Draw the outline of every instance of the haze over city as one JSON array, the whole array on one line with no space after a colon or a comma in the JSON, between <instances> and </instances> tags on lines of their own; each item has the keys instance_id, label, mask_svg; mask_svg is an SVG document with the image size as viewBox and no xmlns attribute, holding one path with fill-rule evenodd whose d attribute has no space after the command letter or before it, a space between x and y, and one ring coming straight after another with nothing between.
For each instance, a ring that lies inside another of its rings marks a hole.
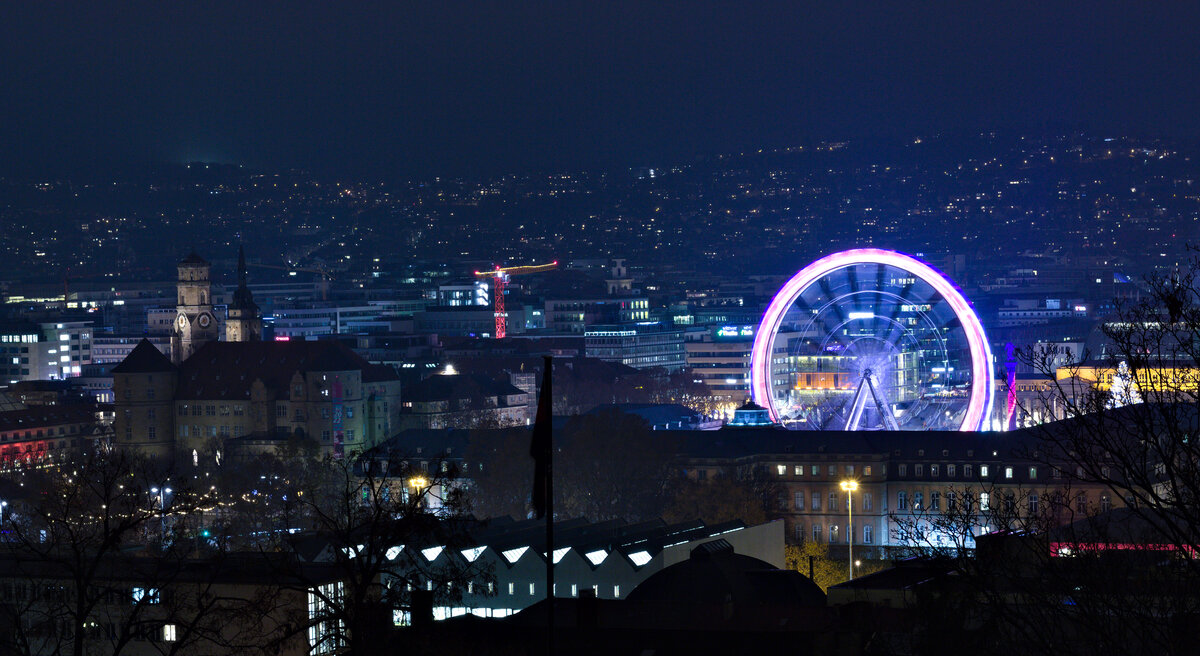
<instances>
[{"instance_id":1,"label":"haze over city","mask_svg":"<svg viewBox=\"0 0 1200 656\"><path fill-rule=\"evenodd\" d=\"M16 654L570 654L945 653L1190 653L1197 638L1200 435L1200 7L1178 3L575 3L202 3L29 3L0 7L0 576L0 651Z\"/></svg>"}]
</instances>

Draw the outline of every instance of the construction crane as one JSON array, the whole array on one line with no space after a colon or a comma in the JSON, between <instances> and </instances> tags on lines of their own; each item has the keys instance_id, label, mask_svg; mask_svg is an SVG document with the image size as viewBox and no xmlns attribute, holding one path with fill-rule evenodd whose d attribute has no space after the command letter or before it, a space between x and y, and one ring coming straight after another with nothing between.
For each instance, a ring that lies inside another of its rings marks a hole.
<instances>
[{"instance_id":1,"label":"construction crane","mask_svg":"<svg viewBox=\"0 0 1200 656\"><path fill-rule=\"evenodd\" d=\"M319 268L312 268L290 267L274 265L253 263L247 263L247 267L263 268L287 271L290 275L294 275L298 272L313 273L320 275L321 279L317 288L321 300L328 300L331 275L329 271L323 267Z\"/></svg>"},{"instance_id":2,"label":"construction crane","mask_svg":"<svg viewBox=\"0 0 1200 656\"><path fill-rule=\"evenodd\" d=\"M493 288L495 327L495 339L504 339L507 334L507 313L505 309L504 290L509 278L513 276L545 272L555 269L558 265L558 261L547 264L507 267L503 268L498 266L489 271L476 271L475 276L482 278L491 278Z\"/></svg>"}]
</instances>

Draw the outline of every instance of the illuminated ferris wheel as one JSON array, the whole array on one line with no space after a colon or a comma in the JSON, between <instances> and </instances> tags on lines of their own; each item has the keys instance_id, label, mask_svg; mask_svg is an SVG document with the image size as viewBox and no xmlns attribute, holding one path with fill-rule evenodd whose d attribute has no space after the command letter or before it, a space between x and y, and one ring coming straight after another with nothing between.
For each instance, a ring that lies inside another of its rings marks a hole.
<instances>
[{"instance_id":1,"label":"illuminated ferris wheel","mask_svg":"<svg viewBox=\"0 0 1200 656\"><path fill-rule=\"evenodd\" d=\"M786 283L768 307L755 335L751 367L752 398L769 411L773 419L789 427L826 430L983 430L991 412L993 368L990 350L980 321L954 284L932 267L910 256L879 249L856 249L832 254L805 267Z\"/></svg>"}]
</instances>

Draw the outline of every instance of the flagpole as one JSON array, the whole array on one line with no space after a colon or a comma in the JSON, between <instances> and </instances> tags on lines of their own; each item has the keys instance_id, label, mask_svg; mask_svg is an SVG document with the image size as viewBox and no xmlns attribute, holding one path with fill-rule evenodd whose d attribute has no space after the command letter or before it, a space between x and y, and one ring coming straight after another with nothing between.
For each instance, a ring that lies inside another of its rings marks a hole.
<instances>
[{"instance_id":1,"label":"flagpole","mask_svg":"<svg viewBox=\"0 0 1200 656\"><path fill-rule=\"evenodd\" d=\"M535 462L534 485L530 499L536 518L544 518L546 522L546 550L547 654L553 654L555 617L554 608L554 553L553 516L553 447L552 424L553 419L552 404L552 356L544 356L543 377L531 442L530 453Z\"/></svg>"},{"instance_id":2,"label":"flagpole","mask_svg":"<svg viewBox=\"0 0 1200 656\"><path fill-rule=\"evenodd\" d=\"M554 452L552 424L546 426L548 435L545 454L546 480L545 484L546 534L547 553L546 560L546 585L548 601L548 625L547 629L548 655L553 655L554 649L555 615L554 586L554 542L553 519L554 514L553 501L553 456ZM552 423L552 394L551 390L552 370L552 356L544 355L545 382L542 393L548 397L547 406L551 410L547 419Z\"/></svg>"}]
</instances>

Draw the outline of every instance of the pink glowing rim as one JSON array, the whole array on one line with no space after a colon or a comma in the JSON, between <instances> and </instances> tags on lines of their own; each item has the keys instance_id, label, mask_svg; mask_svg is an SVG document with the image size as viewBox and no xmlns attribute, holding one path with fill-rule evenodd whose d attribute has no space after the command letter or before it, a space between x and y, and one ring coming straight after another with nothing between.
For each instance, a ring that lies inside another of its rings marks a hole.
<instances>
[{"instance_id":1,"label":"pink glowing rim","mask_svg":"<svg viewBox=\"0 0 1200 656\"><path fill-rule=\"evenodd\" d=\"M881 249L854 249L831 254L812 263L800 271L781 288L767 308L756 332L751 361L751 387L754 401L769 411L773 421L779 420L770 386L771 366L771 349L785 314L804 289L831 272L857 264L876 264L892 266L908 272L928 284L944 298L959 320L966 334L972 363L972 377L968 405L960 430L969 431L984 430L992 408L993 365L991 352L982 326L969 304L955 285L936 269L908 255Z\"/></svg>"}]
</instances>

